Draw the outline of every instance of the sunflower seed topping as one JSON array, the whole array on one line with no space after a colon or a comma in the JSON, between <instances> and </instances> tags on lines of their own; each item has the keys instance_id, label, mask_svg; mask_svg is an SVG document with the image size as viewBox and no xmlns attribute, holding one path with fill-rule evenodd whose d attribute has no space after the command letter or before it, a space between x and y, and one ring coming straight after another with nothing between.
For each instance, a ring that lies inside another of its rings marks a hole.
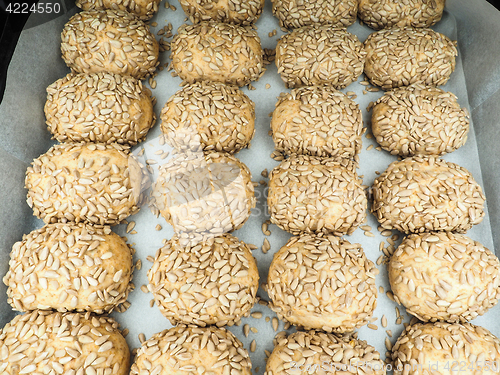
<instances>
[{"instance_id":1,"label":"sunflower seed topping","mask_svg":"<svg viewBox=\"0 0 500 375\"><path fill-rule=\"evenodd\" d=\"M340 161L300 155L291 157L284 161L271 172L269 185L268 202L272 223L293 234L299 234L303 232L315 232L332 233L336 235L351 234L365 220L367 200L365 193L355 172L353 163L344 159Z\"/></svg>"},{"instance_id":2,"label":"sunflower seed topping","mask_svg":"<svg viewBox=\"0 0 500 375\"><path fill-rule=\"evenodd\" d=\"M141 79L153 74L158 64L159 45L154 36L144 22L128 12L120 10L88 10L75 14L66 24L61 35L61 48L62 56L67 65L76 73L88 73L109 72Z\"/></svg>"},{"instance_id":3,"label":"sunflower seed topping","mask_svg":"<svg viewBox=\"0 0 500 375\"><path fill-rule=\"evenodd\" d=\"M209 369L218 369L216 373L238 374L251 373L251 363L249 355L241 342L230 332L224 329L212 326L206 327L191 327L181 324L175 327L153 335L150 339L143 342L141 347L138 351L136 359L131 368L130 375L148 375L181 371L203 374L206 370L201 364L211 365Z\"/></svg>"},{"instance_id":4,"label":"sunflower seed topping","mask_svg":"<svg viewBox=\"0 0 500 375\"><path fill-rule=\"evenodd\" d=\"M179 322L201 326L214 324L218 326L233 325L243 317L249 316L251 309L255 303L259 280L257 266L248 246L230 234L225 234L192 246L182 246L176 237L172 238L158 251L153 265L148 274L149 281L148 290L152 292L161 312L174 324Z\"/></svg>"},{"instance_id":5,"label":"sunflower seed topping","mask_svg":"<svg viewBox=\"0 0 500 375\"><path fill-rule=\"evenodd\" d=\"M91 311L99 314L112 311L125 302L134 285L130 283L132 275L132 252L126 243L106 226L77 224L69 223L67 224L49 224L24 236L22 241L15 243L11 252L8 271L2 280L7 286L8 303L16 310L22 311L54 309L63 312L74 310L82 312ZM116 271L122 274L117 281L113 276ZM117 271L118 264L121 268Z\"/></svg>"},{"instance_id":6,"label":"sunflower seed topping","mask_svg":"<svg viewBox=\"0 0 500 375\"><path fill-rule=\"evenodd\" d=\"M377 292L374 276L377 272L373 263L367 259L359 244L352 244L333 236L316 236L304 234L299 237L292 237L287 244L276 253L270 268L268 278L268 294L271 299L270 307L281 319L308 329L321 329L328 332L349 332L368 323L376 305Z\"/></svg>"},{"instance_id":7,"label":"sunflower seed topping","mask_svg":"<svg viewBox=\"0 0 500 375\"><path fill-rule=\"evenodd\" d=\"M414 83L420 83L431 86L445 85L455 68L455 58L458 53L454 42L444 35L431 29L406 27L396 27L390 29L378 31L368 36L364 43L364 49L366 53L365 74L371 83L385 90L398 87L410 85Z\"/></svg>"},{"instance_id":8,"label":"sunflower seed topping","mask_svg":"<svg viewBox=\"0 0 500 375\"><path fill-rule=\"evenodd\" d=\"M479 243L461 234L438 232L433 233L413 234L405 238L401 244L394 253L388 267L389 279L395 300L405 306L407 311L423 321L430 321L443 320L453 323L460 323L469 321L484 313L498 302L500 295L500 261L492 252Z\"/></svg>"},{"instance_id":9,"label":"sunflower seed topping","mask_svg":"<svg viewBox=\"0 0 500 375\"><path fill-rule=\"evenodd\" d=\"M465 232L474 225L481 222L485 214L484 209L485 197L480 187L469 172L456 164L432 157L424 157L417 156L394 162L375 181L372 188L374 200L371 209L382 227L389 230L396 229L405 233L418 233L438 230L445 231Z\"/></svg>"},{"instance_id":10,"label":"sunflower seed topping","mask_svg":"<svg viewBox=\"0 0 500 375\"><path fill-rule=\"evenodd\" d=\"M275 62L279 73L288 88L304 86L323 85L327 84L339 89L343 88L356 81L363 71L365 54L361 43L356 36L341 28L333 28L329 26L305 26L281 37L277 42Z\"/></svg>"}]
</instances>

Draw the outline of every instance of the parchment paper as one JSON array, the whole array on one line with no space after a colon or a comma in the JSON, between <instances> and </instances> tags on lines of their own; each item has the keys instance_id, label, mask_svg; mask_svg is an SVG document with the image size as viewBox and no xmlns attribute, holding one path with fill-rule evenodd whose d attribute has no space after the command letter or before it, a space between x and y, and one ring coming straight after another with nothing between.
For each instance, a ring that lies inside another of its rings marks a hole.
<instances>
[{"instance_id":1,"label":"parchment paper","mask_svg":"<svg viewBox=\"0 0 500 375\"><path fill-rule=\"evenodd\" d=\"M70 72L60 57L60 33L65 23L78 9L72 7L67 13L45 23L36 18L29 24L36 25L23 32L10 66L4 100L0 106L0 173L1 203L0 248L0 276L7 271L8 255L13 243L21 239L22 235L42 226L42 222L32 216L31 210L25 202L24 173L31 160L46 151L53 143L44 123L43 107L46 86ZM496 104L500 99L500 69L497 62L500 49L500 13L483 0L448 0L443 20L433 28L458 41L460 50L456 69L447 85L442 88L457 94L461 105L467 107L472 112L473 122L467 145L443 158L455 162L468 169L485 189L490 214L478 225L469 231L468 235L491 249L500 248L500 238L496 230L500 224L500 180L498 176L500 149L498 142L500 127L497 122L500 111ZM139 347L138 334L142 332L146 337L171 326L156 307L150 307L151 294L144 294L139 288L147 282L147 272L151 265L145 258L149 255L153 256L164 240L171 237L172 229L161 217L157 218L145 207L136 215L128 219L136 223L135 230L138 234L125 233L125 224L113 228L116 232L127 237L136 250L135 260L142 259L142 269L134 274L136 289L130 296L131 308L124 313L112 313L122 326L130 331L127 340L131 349ZM270 119L267 115L273 111L277 95L286 90L273 64L259 82L253 83L254 91L244 88L244 92L256 103L256 133L250 148L235 155L248 165L255 181L267 180L260 175L264 169L270 170L279 163L270 158L273 147L272 138L268 135ZM257 351L250 353L255 373L263 374L265 367L265 350L272 351L275 332L265 318L275 316L266 306L256 305L252 311L260 311L265 315L262 319L244 318L241 325L230 328L249 350L252 339L257 341ZM403 329L403 325L396 325L396 305L384 293L380 293L374 317L379 318L373 323L380 327L375 331L365 327L359 330L359 337L374 345L384 358L386 350L384 344L387 328L393 331L392 344ZM256 188L257 204L248 222L234 234L242 240L260 247L265 237L261 230L261 224L269 218L266 208L266 187L259 184ZM374 139L368 139L364 137L358 173L364 176L364 184L370 186L376 176L376 171L381 172L396 158L383 151L377 151ZM259 248L253 252L259 266L261 284L266 281L268 268L274 254L291 236L275 226L269 225L271 250L264 255ZM275 48L278 37L283 34L271 12L271 3L267 1L264 14L256 24L264 48ZM379 245L385 238L379 235L375 218L369 213L367 223L376 237L366 237L360 228L347 240L361 243L368 257L374 262L380 256ZM179 89L180 78L173 78L165 68L156 78L157 88L152 90L157 99L155 110L157 114L171 95ZM184 22L185 16L176 0L171 0L177 10L167 9L161 4L159 13L150 21L159 24L151 30L155 32L172 22L174 32ZM365 126L369 127L367 105L381 96L383 92L363 93L362 78L342 91L354 91L358 96L355 100L363 111ZM473 322L489 329L494 334L500 337L500 326L497 317L500 311L498 306ZM0 327L15 315L6 301L5 286L0 283ZM160 134L159 120L145 142L134 149L144 147L145 158L153 158L155 148L151 145ZM362 41L373 31L357 22L348 29ZM386 268L381 264L376 286L389 290ZM258 333L251 333L247 339L243 334L243 323L258 328ZM385 314L389 326L383 329L379 319ZM162 64L169 64L168 52L160 55ZM267 301L267 294L259 288L259 296ZM406 323L410 319L399 306ZM277 35L269 38L268 33L276 29ZM163 227L160 231L155 230L157 223ZM283 329L282 321L279 330Z\"/></svg>"}]
</instances>

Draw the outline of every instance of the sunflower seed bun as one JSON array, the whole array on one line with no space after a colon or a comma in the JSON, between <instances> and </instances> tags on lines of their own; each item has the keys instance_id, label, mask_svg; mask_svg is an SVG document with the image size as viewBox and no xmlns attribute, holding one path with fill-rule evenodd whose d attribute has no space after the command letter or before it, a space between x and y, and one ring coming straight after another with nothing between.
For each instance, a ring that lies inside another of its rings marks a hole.
<instances>
[{"instance_id":1,"label":"sunflower seed bun","mask_svg":"<svg viewBox=\"0 0 500 375\"><path fill-rule=\"evenodd\" d=\"M132 77L109 73L83 74L69 74L47 87L47 100L44 108L48 129L59 142L88 142L117 143L134 145L144 139L156 120L150 90L142 86L142 82Z\"/></svg>"},{"instance_id":2,"label":"sunflower seed bun","mask_svg":"<svg viewBox=\"0 0 500 375\"><path fill-rule=\"evenodd\" d=\"M206 0L202 1L198 0L179 0L180 4L192 23L198 23L204 21L214 21L226 23L245 25L250 25L257 21L262 13L264 6L264 0Z\"/></svg>"},{"instance_id":3,"label":"sunflower seed bun","mask_svg":"<svg viewBox=\"0 0 500 375\"><path fill-rule=\"evenodd\" d=\"M453 324L441 322L433 323L418 323L407 327L397 341L392 350L393 369L395 375L407 374L411 375L422 374L422 369L430 369L428 373L439 374L452 374L458 372L468 375L479 374L497 374L500 358L500 341L486 329L469 323L461 324Z\"/></svg>"},{"instance_id":4,"label":"sunflower seed bun","mask_svg":"<svg viewBox=\"0 0 500 375\"><path fill-rule=\"evenodd\" d=\"M336 157L351 158L360 152L362 140L361 135L363 125L361 112L357 104L341 92L327 86L323 87L304 87L292 90L289 94L283 93L276 104L271 121L271 128L276 150L284 154L302 154L326 157Z\"/></svg>"},{"instance_id":5,"label":"sunflower seed bun","mask_svg":"<svg viewBox=\"0 0 500 375\"><path fill-rule=\"evenodd\" d=\"M447 153L452 152L465 144L469 129L469 114L466 108L461 108L454 94L437 88L416 84L411 86L399 88L387 93L376 101L372 111L372 132L380 146L394 155L406 156L421 155L434 155L438 156Z\"/></svg>"},{"instance_id":6,"label":"sunflower seed bun","mask_svg":"<svg viewBox=\"0 0 500 375\"><path fill-rule=\"evenodd\" d=\"M131 250L123 239L106 227L67 223L69 224L49 224L24 236L23 240L14 244L10 255L9 270L3 280L7 287L8 303L17 311L28 311L38 309L52 309L63 312L73 310L81 312L88 311L97 313L110 312L126 300L129 292L134 287L130 283L133 268Z\"/></svg>"},{"instance_id":7,"label":"sunflower seed bun","mask_svg":"<svg viewBox=\"0 0 500 375\"><path fill-rule=\"evenodd\" d=\"M132 0L128 1L118 0L76 0L75 5L83 10L103 10L108 9L125 11L133 14L142 20L148 20L154 16L158 11L158 6L161 0Z\"/></svg>"},{"instance_id":8,"label":"sunflower seed bun","mask_svg":"<svg viewBox=\"0 0 500 375\"><path fill-rule=\"evenodd\" d=\"M111 225L117 224L138 211L143 186L146 181L140 166L131 155L128 149L117 144L65 143L54 146L38 158L33 161L26 173L25 185L28 190L28 205L34 209L34 215L42 219L47 223L62 222L85 222L94 224Z\"/></svg>"},{"instance_id":9,"label":"sunflower seed bun","mask_svg":"<svg viewBox=\"0 0 500 375\"><path fill-rule=\"evenodd\" d=\"M149 284L148 289L153 293L155 301L163 315L167 317L172 324L182 323L203 326L214 324L218 326L232 325L240 320L244 316L248 316L256 300L256 295L259 284L259 276L256 263L249 247L231 234L224 234L193 246L181 246L178 239L174 236L157 252L153 266L148 272ZM179 266L174 267L179 262Z\"/></svg>"},{"instance_id":10,"label":"sunflower seed bun","mask_svg":"<svg viewBox=\"0 0 500 375\"><path fill-rule=\"evenodd\" d=\"M445 4L445 0L413 0L409 1L387 0L360 0L359 3L358 15L361 21L368 26L376 30L397 27L411 26L416 27L429 27L441 20Z\"/></svg>"},{"instance_id":11,"label":"sunflower seed bun","mask_svg":"<svg viewBox=\"0 0 500 375\"><path fill-rule=\"evenodd\" d=\"M231 154L214 152L189 152L184 154L179 154L160 167L160 174L153 189L152 197L157 208L166 221L173 226L174 231L179 237L179 241L182 246L190 244L195 245L203 241L240 228L250 216L251 208L255 207L254 189L249 168Z\"/></svg>"},{"instance_id":12,"label":"sunflower seed bun","mask_svg":"<svg viewBox=\"0 0 500 375\"><path fill-rule=\"evenodd\" d=\"M180 78L189 83L206 80L241 86L247 85L252 81L259 79L264 72L263 63L263 52L257 31L249 27L213 22L203 22L193 25L182 25L178 30L171 43L171 65Z\"/></svg>"},{"instance_id":13,"label":"sunflower seed bun","mask_svg":"<svg viewBox=\"0 0 500 375\"><path fill-rule=\"evenodd\" d=\"M426 28L421 29L408 27L400 28L396 27L391 29L383 30L370 34L364 43L364 49L366 53L366 60L364 70L365 74L372 84L379 86L386 90L416 83L422 83L426 85L435 86L443 85L447 82L455 68L455 59L458 53L455 42L442 34Z\"/></svg>"},{"instance_id":14,"label":"sunflower seed bun","mask_svg":"<svg viewBox=\"0 0 500 375\"><path fill-rule=\"evenodd\" d=\"M132 76L137 79L144 79L148 76L153 74L158 64L159 47L158 43L146 24L128 12L117 10L90 10L74 14L66 24L61 35L61 47L62 57L70 69L75 73L91 73L106 72Z\"/></svg>"},{"instance_id":15,"label":"sunflower seed bun","mask_svg":"<svg viewBox=\"0 0 500 375\"><path fill-rule=\"evenodd\" d=\"M328 332L314 331L297 332L287 336L282 332L276 336L274 349L267 362L265 375L306 374L311 374L315 373L320 375L340 373L346 375L354 375L362 373L368 373L374 375L385 375L385 369L384 362L380 359L380 355L373 346L367 344L367 342L348 335L344 336L338 336Z\"/></svg>"},{"instance_id":16,"label":"sunflower seed bun","mask_svg":"<svg viewBox=\"0 0 500 375\"><path fill-rule=\"evenodd\" d=\"M271 222L281 228L295 235L305 232L314 233L320 232L337 235L352 234L366 217L367 198L364 190L352 164L348 161L338 161L302 155L293 155L272 170L270 177L267 203L270 211Z\"/></svg>"},{"instance_id":17,"label":"sunflower seed bun","mask_svg":"<svg viewBox=\"0 0 500 375\"><path fill-rule=\"evenodd\" d=\"M306 234L297 237L293 237L276 253L270 266L267 285L267 291L271 300L270 307L277 314L279 318L307 329L319 329L329 332L346 333L367 324L376 306L377 290L375 284L375 276L378 272L372 262L368 260L359 244L353 244L334 236L318 236Z\"/></svg>"},{"instance_id":18,"label":"sunflower seed bun","mask_svg":"<svg viewBox=\"0 0 500 375\"><path fill-rule=\"evenodd\" d=\"M255 132L255 104L237 87L215 82L203 81L188 85L181 89L168 100L161 113L161 129L165 136L166 143L179 150L189 149L194 151L202 149L206 151L213 150L234 153L248 146Z\"/></svg>"},{"instance_id":19,"label":"sunflower seed bun","mask_svg":"<svg viewBox=\"0 0 500 375\"><path fill-rule=\"evenodd\" d=\"M210 373L214 375L236 374L243 375L251 375L251 363L249 355L243 345L230 331L212 326L204 328L194 326L190 327L181 324L156 334L142 344L137 353L135 361L132 365L130 375L146 375L144 374L167 375L173 374L180 375L188 375L197 372L202 373Z\"/></svg>"},{"instance_id":20,"label":"sunflower seed bun","mask_svg":"<svg viewBox=\"0 0 500 375\"><path fill-rule=\"evenodd\" d=\"M118 328L118 324L110 317L96 317L89 314L65 313L36 310L22 315L18 315L0 331L0 373L7 375L32 374L108 374L124 375L128 374L129 368L130 352L126 342Z\"/></svg>"},{"instance_id":21,"label":"sunflower seed bun","mask_svg":"<svg viewBox=\"0 0 500 375\"><path fill-rule=\"evenodd\" d=\"M355 81L363 71L365 55L362 45L356 36L341 28L333 28L329 26L305 26L281 37L277 42L275 63L278 68L278 72L288 88L318 85L330 85L337 89L343 88Z\"/></svg>"},{"instance_id":22,"label":"sunflower seed bun","mask_svg":"<svg viewBox=\"0 0 500 375\"><path fill-rule=\"evenodd\" d=\"M375 181L372 188L374 200L371 209L384 229L396 229L405 233L417 233L433 231L452 231L464 233L474 225L481 222L485 214L484 207L485 197L480 186L469 172L456 164L432 157L424 157L417 156L391 163L385 172L380 175Z\"/></svg>"},{"instance_id":23,"label":"sunflower seed bun","mask_svg":"<svg viewBox=\"0 0 500 375\"><path fill-rule=\"evenodd\" d=\"M460 234L441 232L433 232L407 236L391 257L388 267L389 280L395 301L404 305L407 311L423 321L429 321L444 320L452 323L469 321L483 314L497 303L500 296L500 263L498 259L493 253L478 242Z\"/></svg>"},{"instance_id":24,"label":"sunflower seed bun","mask_svg":"<svg viewBox=\"0 0 500 375\"><path fill-rule=\"evenodd\" d=\"M272 0L273 9L273 13L278 19L281 27L289 28L293 29L311 25L329 25L333 27L347 27L353 24L356 20L356 15L358 7L357 1L353 0L337 0L321 1L307 0L303 1L291 0Z\"/></svg>"}]
</instances>

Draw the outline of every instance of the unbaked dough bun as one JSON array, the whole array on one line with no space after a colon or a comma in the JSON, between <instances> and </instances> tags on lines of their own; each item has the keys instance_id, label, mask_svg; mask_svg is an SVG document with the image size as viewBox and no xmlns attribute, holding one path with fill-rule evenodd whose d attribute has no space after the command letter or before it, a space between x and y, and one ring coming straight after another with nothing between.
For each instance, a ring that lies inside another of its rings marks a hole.
<instances>
[{"instance_id":1,"label":"unbaked dough bun","mask_svg":"<svg viewBox=\"0 0 500 375\"><path fill-rule=\"evenodd\" d=\"M143 79L153 74L158 64L159 50L159 44L145 23L130 13L120 10L89 10L74 14L66 24L61 35L61 50L63 59L71 70L76 73L90 73L107 72L132 76L137 79Z\"/></svg>"},{"instance_id":2,"label":"unbaked dough bun","mask_svg":"<svg viewBox=\"0 0 500 375\"><path fill-rule=\"evenodd\" d=\"M330 85L337 89L345 88L359 77L363 71L365 59L365 52L362 44L355 35L342 28L334 28L330 26L304 26L280 37L276 47L275 63L282 80L285 82L286 87L291 88L303 86L324 85Z\"/></svg>"},{"instance_id":3,"label":"unbaked dough bun","mask_svg":"<svg viewBox=\"0 0 500 375\"><path fill-rule=\"evenodd\" d=\"M116 322L112 318L103 316L94 316L89 313L84 314L76 313L64 313L36 310L22 315L18 315L0 330L0 373L7 375L32 374L108 374L125 375L129 373L130 352L125 339L122 335Z\"/></svg>"},{"instance_id":4,"label":"unbaked dough bun","mask_svg":"<svg viewBox=\"0 0 500 375\"><path fill-rule=\"evenodd\" d=\"M246 165L230 154L215 152L188 152L177 154L160 167L159 176L154 186L152 195L153 203L167 222L173 226L174 232L178 235L180 244L184 246L188 244L195 245L206 240L240 228L250 216L251 210L255 206L256 200L250 172Z\"/></svg>"},{"instance_id":5,"label":"unbaked dough bun","mask_svg":"<svg viewBox=\"0 0 500 375\"><path fill-rule=\"evenodd\" d=\"M466 375L485 374L497 374L500 358L500 340L483 327L473 325L469 323L461 324L452 324L444 322L437 322L433 323L419 323L408 325L393 347L392 352L393 369L395 375L405 374L412 375L422 374L424 370L437 375L451 375L459 373Z\"/></svg>"},{"instance_id":6,"label":"unbaked dough bun","mask_svg":"<svg viewBox=\"0 0 500 375\"><path fill-rule=\"evenodd\" d=\"M267 291L271 300L270 308L277 313L279 318L306 329L318 329L329 332L343 333L350 332L368 323L377 304L377 291L375 283L375 276L378 272L373 263L367 259L360 244L353 244L334 236L328 236L304 234L298 237L293 237L275 254L269 270L267 286Z\"/></svg>"},{"instance_id":7,"label":"unbaked dough bun","mask_svg":"<svg viewBox=\"0 0 500 375\"><path fill-rule=\"evenodd\" d=\"M47 99L44 109L47 125L49 130L59 142L88 142L115 143L134 145L145 138L150 128L154 125L156 118L153 108L153 98L149 89L143 87L141 81L129 76L101 72L88 74L69 74L47 87Z\"/></svg>"},{"instance_id":8,"label":"unbaked dough bun","mask_svg":"<svg viewBox=\"0 0 500 375\"><path fill-rule=\"evenodd\" d=\"M170 239L162 248L158 250L153 264L148 273L149 284L148 289L153 293L155 301L163 315L169 319L172 324L182 323L203 326L214 324L218 326L232 325L240 321L242 317L249 315L252 308L256 301L256 295L259 284L259 276L256 262L248 245L227 233L195 245L182 246L176 236Z\"/></svg>"},{"instance_id":9,"label":"unbaked dough bun","mask_svg":"<svg viewBox=\"0 0 500 375\"><path fill-rule=\"evenodd\" d=\"M67 223L47 224L47 225L24 236L22 240L14 244L10 256L9 269L2 282L8 286L7 301L17 311L28 311L40 309L48 310L52 309L63 312L74 310L82 312L87 311L98 313L110 312L126 300L133 287L131 281L133 268L132 251L123 239L106 226Z\"/></svg>"},{"instance_id":10,"label":"unbaked dough bun","mask_svg":"<svg viewBox=\"0 0 500 375\"><path fill-rule=\"evenodd\" d=\"M355 375L362 373L368 373L374 375L385 375L385 365L376 349L365 341L355 338L350 335L340 336L330 333L312 330L292 333L288 337L284 332L278 334L275 340L275 346L267 361L265 375L315 374L322 375L334 374Z\"/></svg>"},{"instance_id":11,"label":"unbaked dough bun","mask_svg":"<svg viewBox=\"0 0 500 375\"><path fill-rule=\"evenodd\" d=\"M271 222L284 230L296 235L306 232L332 234L340 236L346 234L352 234L357 227L363 222L366 216L367 200L365 192L351 162L345 159L338 161L331 158L323 158L301 155L293 155L272 170L270 176L267 202L271 217Z\"/></svg>"},{"instance_id":12,"label":"unbaked dough bun","mask_svg":"<svg viewBox=\"0 0 500 375\"><path fill-rule=\"evenodd\" d=\"M373 197L372 211L384 229L396 229L405 233L419 233L433 231L451 231L463 233L470 229L473 225L480 223L485 215L484 207L485 199L481 186L476 182L470 172L456 164L432 157L424 157L416 156L391 163L385 172L376 178L372 187Z\"/></svg>"},{"instance_id":13,"label":"unbaked dough bun","mask_svg":"<svg viewBox=\"0 0 500 375\"><path fill-rule=\"evenodd\" d=\"M244 86L260 78L264 71L263 52L260 40L256 30L248 26L247 27L217 22L202 22L194 25L183 24L178 30L171 43L171 65L179 77L189 84L198 81L213 81L240 86Z\"/></svg>"},{"instance_id":14,"label":"unbaked dough bun","mask_svg":"<svg viewBox=\"0 0 500 375\"><path fill-rule=\"evenodd\" d=\"M139 349L134 363L131 368L130 375L190 375L194 373L203 374L224 375L228 374L251 375L251 361L248 353L241 342L229 331L223 328L218 328L214 326L204 327L188 326L181 324L153 335L150 339L145 341Z\"/></svg>"},{"instance_id":15,"label":"unbaked dough bun","mask_svg":"<svg viewBox=\"0 0 500 375\"><path fill-rule=\"evenodd\" d=\"M381 30L370 34L363 44L366 55L364 70L366 76L371 83L385 90L410 85L414 83L420 83L431 86L445 85L455 68L457 54L456 41L452 41L445 35L427 28L395 27L390 29Z\"/></svg>"},{"instance_id":16,"label":"unbaked dough bun","mask_svg":"<svg viewBox=\"0 0 500 375\"><path fill-rule=\"evenodd\" d=\"M33 161L26 173L25 185L28 190L28 205L33 208L34 215L42 219L47 223L62 222L84 222L92 224L113 225L120 223L129 216L138 212L144 186L147 181L140 165L131 155L129 149L115 143L110 145L97 143L63 143L52 147L44 154Z\"/></svg>"},{"instance_id":17,"label":"unbaked dough bun","mask_svg":"<svg viewBox=\"0 0 500 375\"><path fill-rule=\"evenodd\" d=\"M500 296L500 263L497 256L478 242L460 234L444 232L433 232L427 233L410 235L405 238L391 257L388 267L389 280L395 301L404 305L407 311L423 321L429 321L444 320L452 323L469 321L483 314L497 303Z\"/></svg>"},{"instance_id":18,"label":"unbaked dough bun","mask_svg":"<svg viewBox=\"0 0 500 375\"><path fill-rule=\"evenodd\" d=\"M203 81L187 85L172 96L165 105L161 113L161 130L165 135L166 143L179 150L188 150L222 151L230 153L234 153L248 146L255 133L255 104L237 87L218 82Z\"/></svg>"}]
</instances>

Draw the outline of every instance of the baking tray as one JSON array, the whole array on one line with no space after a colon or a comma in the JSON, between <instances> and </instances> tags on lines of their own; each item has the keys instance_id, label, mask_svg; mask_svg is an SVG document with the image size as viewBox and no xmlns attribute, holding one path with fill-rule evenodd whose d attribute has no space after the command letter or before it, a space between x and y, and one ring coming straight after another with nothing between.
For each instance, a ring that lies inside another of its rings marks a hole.
<instances>
[{"instance_id":1,"label":"baking tray","mask_svg":"<svg viewBox=\"0 0 500 375\"><path fill-rule=\"evenodd\" d=\"M66 1L60 16L32 15L21 34L8 71L4 97L0 107L0 125L2 130L0 138L0 202L2 209L0 213L0 276L7 271L9 253L13 243L21 239L23 234L43 225L41 221L33 217L31 210L25 202L24 173L31 160L43 153L53 144L44 122L43 110L46 86L70 72L61 59L59 49L60 33L65 23L77 10L72 2ZM500 127L497 122L500 115L500 91L500 67L497 62L500 50L500 13L484 0L448 0L443 20L433 28L458 41L459 53L456 71L445 88L458 95L460 104L468 108L472 116L473 128L464 147L443 158L468 168L485 190L489 214L483 222L469 231L468 235L491 249L500 249L500 236L495 229L500 227L500 144L496 141L500 135ZM142 259L142 269L135 272L133 281L137 288L128 298L132 304L127 312L112 314L129 332L127 340L132 350L140 345L138 335L143 332L146 337L171 326L156 307L150 307L151 294L145 294L139 288L147 282L146 274L151 264L147 260L172 234L171 227L160 217L155 217L146 206L139 213L127 220L136 222L134 232L126 234L126 224L114 227L115 232L126 237L136 250L135 260ZM264 169L270 170L279 163L269 157L273 148L272 138L268 135L270 119L268 115L274 108L277 94L287 91L274 65L270 65L261 80L253 84L256 90L242 89L256 104L256 134L249 149L235 155L248 165L256 182L268 180L260 175ZM266 186L260 183L256 188L257 205L247 223L234 234L242 240L257 245L254 255L258 261L261 283L265 282L269 265L275 253L291 236L271 224L271 249L266 255L259 250L265 237L261 230L261 223L270 218L266 209ZM244 318L241 326L229 327L249 350L252 339L257 341L257 350L250 353L255 373L263 373L265 366L265 350L272 351L272 339L276 333L267 319L276 316L267 307L257 304L251 312L261 311L263 315L262 319ZM364 326L359 331L359 337L374 345L384 358L386 329L392 330L394 342L403 328L403 324L396 324L396 305L384 293L389 290L385 266L380 264L376 284L385 291L379 294L378 306L374 314L377 331ZM367 138L368 131L363 138L363 146L358 173L363 176L364 184L370 186L376 176L376 171L381 172L396 158L383 151L377 151L373 138ZM367 237L360 228L351 236L345 236L349 241L361 243L368 257L374 262L380 257L379 243L386 239L378 234L376 219L369 213L367 223L376 237ZM271 3L267 1L263 15L256 24L264 48L274 48L278 37L283 34L271 12ZM152 90L157 99L155 110L157 114L171 95L179 89L180 79L173 76L165 69L156 76L157 88ZM176 0L169 1L177 10L165 8L163 0L158 14L149 22L158 24L151 29L155 32L172 22L174 32L184 21L185 16ZM361 107L366 127L369 117L365 107L380 96L383 92L370 92L363 94L362 78L342 91L353 91L358 97L354 99ZM488 328L495 335L500 336L500 325L497 318L500 311L498 306L472 322ZM136 152L144 146L144 159L153 158L157 138L160 134L159 120L150 133L146 142L134 148ZM5 286L0 284L0 327L9 321L15 314L6 302ZM357 22L347 29L363 40L373 31ZM247 338L243 333L243 324L256 328ZM380 320L384 314L389 322L387 329L381 326ZM167 51L160 56L162 65L169 63ZM410 320L403 308L398 307L405 322ZM266 301L267 296L260 288L258 295ZM277 30L277 36L268 36L273 30ZM285 327L281 321L278 332ZM154 230L158 223L162 230Z\"/></svg>"}]
</instances>

